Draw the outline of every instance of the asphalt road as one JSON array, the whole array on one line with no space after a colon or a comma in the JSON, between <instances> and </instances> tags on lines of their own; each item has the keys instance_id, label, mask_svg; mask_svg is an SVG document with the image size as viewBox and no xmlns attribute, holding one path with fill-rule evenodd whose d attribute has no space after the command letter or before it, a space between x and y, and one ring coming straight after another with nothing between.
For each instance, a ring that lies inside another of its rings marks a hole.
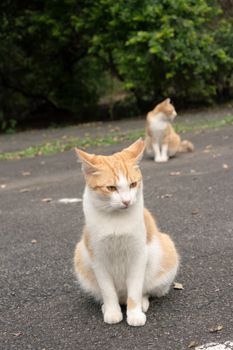
<instances>
[{"instance_id":1,"label":"asphalt road","mask_svg":"<svg viewBox=\"0 0 233 350\"><path fill-rule=\"evenodd\" d=\"M2 350L34 350L131 349L176 350L186 349L192 341L200 345L211 342L222 343L233 340L233 195L233 126L187 136L194 142L196 149L194 153L181 155L165 164L155 164L152 160L145 158L141 164L144 177L145 199L146 206L153 212L162 230L170 233L175 241L182 259L181 268L176 280L183 284L184 290L172 290L167 297L152 300L147 315L147 322L144 327L134 328L128 326L125 320L118 325L107 325L103 323L100 307L82 293L75 281L72 269L72 261L75 244L80 236L83 223L82 203L64 204L57 202L62 198L82 198L84 183L79 165L73 152L68 152L51 156L0 162L0 346ZM96 153L109 154L120 149L120 145L95 149ZM208 329L218 326L223 326L220 331L212 333Z\"/></svg>"}]
</instances>

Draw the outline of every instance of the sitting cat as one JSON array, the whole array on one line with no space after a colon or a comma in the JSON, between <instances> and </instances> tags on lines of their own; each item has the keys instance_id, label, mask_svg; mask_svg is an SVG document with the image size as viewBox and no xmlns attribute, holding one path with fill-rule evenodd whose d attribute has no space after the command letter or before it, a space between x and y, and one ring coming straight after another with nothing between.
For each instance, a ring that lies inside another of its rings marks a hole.
<instances>
[{"instance_id":1,"label":"sitting cat","mask_svg":"<svg viewBox=\"0 0 233 350\"><path fill-rule=\"evenodd\" d=\"M149 296L163 296L168 292L177 272L179 261L175 247L171 239L167 234L159 232L155 222L149 211L144 207L142 175L138 165L144 150L144 141L140 139L129 147L110 156L105 156L90 154L78 149L76 152L82 164L82 168L86 181L86 185L83 197L83 208L86 222L81 240L77 244L74 256L74 268L81 286L85 291L103 304L102 309L104 320L108 324L118 323L123 319L120 304L127 304L127 323L132 326L143 326L147 320L145 314L149 306Z\"/></svg>"},{"instance_id":2,"label":"sitting cat","mask_svg":"<svg viewBox=\"0 0 233 350\"><path fill-rule=\"evenodd\" d=\"M146 150L148 154L154 154L154 160L157 162L164 162L168 161L169 157L173 157L178 152L190 152L194 150L193 144L187 140L181 141L180 136L176 133L171 125L171 123L177 115L176 111L174 107L170 102L169 97L162 102L160 104L156 105L154 109L147 114L146 125Z\"/></svg>"}]
</instances>

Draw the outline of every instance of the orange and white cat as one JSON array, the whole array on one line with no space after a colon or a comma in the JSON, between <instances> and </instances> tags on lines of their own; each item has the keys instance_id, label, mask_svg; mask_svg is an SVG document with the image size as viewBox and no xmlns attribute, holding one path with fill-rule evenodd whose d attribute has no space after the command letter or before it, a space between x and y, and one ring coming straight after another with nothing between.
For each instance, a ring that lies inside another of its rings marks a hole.
<instances>
[{"instance_id":1,"label":"orange and white cat","mask_svg":"<svg viewBox=\"0 0 233 350\"><path fill-rule=\"evenodd\" d=\"M102 304L103 317L105 322L111 324L120 322L123 318L120 304L127 304L127 323L132 326L143 326L147 320L145 314L149 306L149 296L162 296L167 293L176 275L179 262L178 256L174 244L169 236L159 231L153 218L149 211L144 207L142 175L138 165L144 150L144 141L140 139L129 147L110 156L105 156L90 154L78 149L76 152L82 164L82 168L86 181L86 185L83 197L83 206L86 223L84 227L82 237L75 250L74 261L75 272L82 288Z\"/></svg>"},{"instance_id":2,"label":"orange and white cat","mask_svg":"<svg viewBox=\"0 0 233 350\"><path fill-rule=\"evenodd\" d=\"M190 152L194 150L193 144L187 140L181 141L180 137L174 130L171 123L177 115L176 111L174 107L171 103L169 97L162 102L160 104L156 105L154 109L147 114L146 123L146 150L148 154L154 154L154 158L155 162L164 162L168 161L169 157L173 157L178 152Z\"/></svg>"}]
</instances>

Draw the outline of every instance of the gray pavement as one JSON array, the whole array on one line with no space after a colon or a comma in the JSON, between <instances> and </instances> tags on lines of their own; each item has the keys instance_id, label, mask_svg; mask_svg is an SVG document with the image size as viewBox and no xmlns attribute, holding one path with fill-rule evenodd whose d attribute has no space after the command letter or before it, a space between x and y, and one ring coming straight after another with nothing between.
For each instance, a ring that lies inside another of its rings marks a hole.
<instances>
[{"instance_id":1,"label":"gray pavement","mask_svg":"<svg viewBox=\"0 0 233 350\"><path fill-rule=\"evenodd\" d=\"M175 241L181 256L181 268L176 280L184 285L184 290L171 290L168 296L160 299L153 299L148 312L146 326L139 328L128 327L125 320L117 325L107 325L103 323L100 307L80 291L72 272L72 260L75 244L80 237L83 223L82 203L70 204L62 204L57 201L61 198L81 198L84 184L79 165L73 151L45 157L0 162L0 342L0 349L7 350L43 350L122 349L185 350L193 340L200 345L211 342L222 343L233 340L233 218L232 214L233 204L232 190L233 186L233 126L216 130L210 130L200 133L186 135L196 146L195 152L181 155L165 164L156 164L150 159L144 158L141 164L144 177L145 203L155 216L163 232L169 232ZM92 150L98 153L109 154L120 149L124 145L116 145ZM210 333L208 329L218 325L224 326L220 332ZM50 198L51 202L41 201L46 198Z\"/></svg>"},{"instance_id":2,"label":"gray pavement","mask_svg":"<svg viewBox=\"0 0 233 350\"><path fill-rule=\"evenodd\" d=\"M100 137L104 135L116 132L126 132L131 130L144 128L145 124L145 116L140 116L127 120L119 121L99 122L69 126L62 128L51 128L47 129L26 131L17 133L17 138L14 134L10 135L0 134L0 152L10 152L22 150L31 146L37 146L43 143L52 142L55 140L66 142L67 138L78 137L82 138L88 136ZM221 106L182 111L177 111L179 116L175 119L177 124L181 123L183 124L189 125L196 122L203 121L207 121L221 119L233 115L233 102L231 102Z\"/></svg>"}]
</instances>

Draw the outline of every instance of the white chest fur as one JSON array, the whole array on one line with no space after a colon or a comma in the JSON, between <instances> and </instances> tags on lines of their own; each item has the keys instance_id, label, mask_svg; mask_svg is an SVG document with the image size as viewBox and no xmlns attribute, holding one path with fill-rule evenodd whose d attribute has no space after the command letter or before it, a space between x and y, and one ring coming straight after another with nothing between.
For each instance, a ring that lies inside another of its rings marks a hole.
<instances>
[{"instance_id":1,"label":"white chest fur","mask_svg":"<svg viewBox=\"0 0 233 350\"><path fill-rule=\"evenodd\" d=\"M160 143L162 139L164 134L167 127L167 121L165 120L164 119L163 115L158 115L152 119L150 123L150 129L153 136L156 140L159 144Z\"/></svg>"},{"instance_id":2,"label":"white chest fur","mask_svg":"<svg viewBox=\"0 0 233 350\"><path fill-rule=\"evenodd\" d=\"M94 263L104 265L114 279L117 290L125 294L127 269L132 265L142 251L146 251L146 231L143 216L143 201L142 194L140 194L139 198L133 206L125 210L109 213L99 209L93 205L90 190L86 188L83 201L87 227L96 262Z\"/></svg>"}]
</instances>

